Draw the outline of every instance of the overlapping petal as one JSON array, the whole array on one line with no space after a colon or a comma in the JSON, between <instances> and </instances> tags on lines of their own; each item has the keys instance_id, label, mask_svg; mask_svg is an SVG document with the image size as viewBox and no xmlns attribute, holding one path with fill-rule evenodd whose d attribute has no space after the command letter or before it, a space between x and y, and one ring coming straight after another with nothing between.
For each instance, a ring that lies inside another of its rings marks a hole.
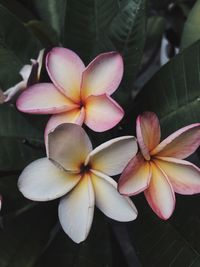
<instances>
[{"instance_id":1,"label":"overlapping petal","mask_svg":"<svg viewBox=\"0 0 200 267\"><path fill-rule=\"evenodd\" d=\"M91 178L93 185L95 193L95 197L96 205L105 215L115 220L120 221L129 221L134 220L137 216L137 209L129 198L121 195L119 193L117 190L117 183L112 179L110 177L98 172L93 170L91 176Z\"/></svg>"},{"instance_id":2,"label":"overlapping petal","mask_svg":"<svg viewBox=\"0 0 200 267\"><path fill-rule=\"evenodd\" d=\"M151 153L151 155L155 155L161 157L171 157L181 159L183 159L189 156L196 151L200 144L200 123L195 123L197 124L192 124L188 126L182 128L172 134L162 141Z\"/></svg>"},{"instance_id":3,"label":"overlapping petal","mask_svg":"<svg viewBox=\"0 0 200 267\"><path fill-rule=\"evenodd\" d=\"M161 218L165 220L169 218L173 212L175 205L175 197L173 189L167 177L161 170L158 166L153 163L151 163L151 168L152 174L149 185L148 189L145 190L145 196L150 206L157 215Z\"/></svg>"},{"instance_id":4,"label":"overlapping petal","mask_svg":"<svg viewBox=\"0 0 200 267\"><path fill-rule=\"evenodd\" d=\"M77 107L77 105L75 104L67 98L61 93L60 93L54 85L50 83L40 83L30 87L21 94L17 100L16 104L18 109L23 112L35 114L54 114L66 111L73 109Z\"/></svg>"},{"instance_id":5,"label":"overlapping petal","mask_svg":"<svg viewBox=\"0 0 200 267\"><path fill-rule=\"evenodd\" d=\"M122 119L124 115L124 111L123 110L113 99L108 96L104 94L105 95L97 96L92 96L88 97L86 102L85 109L85 123L88 127L97 132L102 132L112 128Z\"/></svg>"},{"instance_id":6,"label":"overlapping petal","mask_svg":"<svg viewBox=\"0 0 200 267\"><path fill-rule=\"evenodd\" d=\"M200 192L200 169L198 168L193 164L187 161L173 158L161 157L160 158L155 160L156 164L164 171L173 187L174 191L180 194L189 195L193 194L198 193Z\"/></svg>"},{"instance_id":7,"label":"overlapping petal","mask_svg":"<svg viewBox=\"0 0 200 267\"><path fill-rule=\"evenodd\" d=\"M158 118L155 113L151 112L144 112L143 114L138 116L137 119L136 125L137 137L140 148L143 155L146 160L150 160L150 151L159 144L160 140L160 126Z\"/></svg>"},{"instance_id":8,"label":"overlapping petal","mask_svg":"<svg viewBox=\"0 0 200 267\"><path fill-rule=\"evenodd\" d=\"M73 174L67 173L56 166L47 158L42 158L35 161L26 167L21 174L18 181L18 185L19 189L26 198L37 201L46 201L55 199L60 197L64 195L72 189L79 181L81 177L79 174Z\"/></svg>"},{"instance_id":9,"label":"overlapping petal","mask_svg":"<svg viewBox=\"0 0 200 267\"><path fill-rule=\"evenodd\" d=\"M106 94L110 95L116 90L120 83L123 75L123 60L120 54L116 52L108 52L110 53L105 53L101 54L94 59L87 67L83 73L83 78L82 82L81 95L84 100L89 96L94 95L101 95L106 93Z\"/></svg>"},{"instance_id":10,"label":"overlapping petal","mask_svg":"<svg viewBox=\"0 0 200 267\"><path fill-rule=\"evenodd\" d=\"M149 182L151 177L151 172L150 163L146 161L145 160L141 154L142 153L138 153L128 164L124 170L119 180L118 187L120 193L124 195L129 195L129 196L137 194L145 190L149 186Z\"/></svg>"},{"instance_id":11,"label":"overlapping petal","mask_svg":"<svg viewBox=\"0 0 200 267\"><path fill-rule=\"evenodd\" d=\"M89 176L85 175L74 189L64 197L61 200L59 206L59 219L63 229L72 240L77 243L84 241L87 237L90 230L93 218L95 200L94 199L94 192L92 184Z\"/></svg>"},{"instance_id":12,"label":"overlapping petal","mask_svg":"<svg viewBox=\"0 0 200 267\"><path fill-rule=\"evenodd\" d=\"M57 127L54 131L49 134L49 158L60 164L65 170L76 171L80 171L83 163L84 163L86 158L92 149L92 145L89 138L84 130L78 125L69 123L67 124L63 124Z\"/></svg>"},{"instance_id":13,"label":"overlapping petal","mask_svg":"<svg viewBox=\"0 0 200 267\"><path fill-rule=\"evenodd\" d=\"M80 109L81 108L78 108L65 112L57 114L54 114L49 120L45 128L45 142L47 154L48 154L48 134L52 131L58 126L64 123L74 123L80 125L82 125L84 121L85 115L85 113L84 108Z\"/></svg>"},{"instance_id":14,"label":"overlapping petal","mask_svg":"<svg viewBox=\"0 0 200 267\"><path fill-rule=\"evenodd\" d=\"M136 139L132 136L122 136L124 137L119 137L106 142L94 149L89 155L87 161L89 161L89 163L92 169L99 171L107 175L115 175L120 174L131 159L131 158L135 156L137 152L137 144Z\"/></svg>"},{"instance_id":15,"label":"overlapping petal","mask_svg":"<svg viewBox=\"0 0 200 267\"><path fill-rule=\"evenodd\" d=\"M80 102L80 89L82 77L82 72L84 71L85 67L82 61L78 56L77 54L70 50L65 48L56 47L51 50L48 54L46 60L46 67L49 75L54 84L68 97L74 101L78 103Z\"/></svg>"}]
</instances>

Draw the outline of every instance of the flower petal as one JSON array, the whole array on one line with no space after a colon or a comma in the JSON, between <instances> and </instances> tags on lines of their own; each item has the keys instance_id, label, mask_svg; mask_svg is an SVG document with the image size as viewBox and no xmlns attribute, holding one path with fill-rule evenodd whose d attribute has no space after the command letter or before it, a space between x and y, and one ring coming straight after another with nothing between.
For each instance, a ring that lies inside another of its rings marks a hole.
<instances>
[{"instance_id":1,"label":"flower petal","mask_svg":"<svg viewBox=\"0 0 200 267\"><path fill-rule=\"evenodd\" d=\"M144 113L138 116L137 119L136 125L137 137L140 149L145 159L148 160L150 159L150 155L149 152L156 146L157 146L160 141L160 126L158 118L155 113L151 112L144 112Z\"/></svg>"},{"instance_id":2,"label":"flower petal","mask_svg":"<svg viewBox=\"0 0 200 267\"><path fill-rule=\"evenodd\" d=\"M135 206L131 200L127 197L120 195L118 191L117 190L117 183L112 179L110 177L96 171L92 171L91 177L94 188L95 194L96 206L107 216L115 220L120 221L131 221L137 218L137 210Z\"/></svg>"},{"instance_id":3,"label":"flower petal","mask_svg":"<svg viewBox=\"0 0 200 267\"><path fill-rule=\"evenodd\" d=\"M74 124L70 123L66 123L59 126L52 132L49 135L49 158L60 164L64 169L74 171L79 171L87 156L92 150L92 145L88 136L81 126Z\"/></svg>"},{"instance_id":4,"label":"flower petal","mask_svg":"<svg viewBox=\"0 0 200 267\"><path fill-rule=\"evenodd\" d=\"M82 77L82 72L83 72L85 68L84 64L78 56L77 54L70 50L69 49L56 47L51 50L48 54L46 60L46 67L49 75L54 84L68 97L74 101L78 103L80 102L80 89Z\"/></svg>"},{"instance_id":5,"label":"flower petal","mask_svg":"<svg viewBox=\"0 0 200 267\"><path fill-rule=\"evenodd\" d=\"M102 132L108 130L112 128L120 122L124 115L124 112L122 108L112 99L109 96L103 95L99 96L91 96L87 98L85 109L86 113L85 118L85 123L88 127L97 132Z\"/></svg>"},{"instance_id":6,"label":"flower petal","mask_svg":"<svg viewBox=\"0 0 200 267\"><path fill-rule=\"evenodd\" d=\"M89 233L93 219L94 207L94 192L92 184L89 176L85 175L74 189L64 197L61 200L59 206L59 218L61 225L63 229L66 233L74 242L79 243L85 240Z\"/></svg>"},{"instance_id":7,"label":"flower petal","mask_svg":"<svg viewBox=\"0 0 200 267\"><path fill-rule=\"evenodd\" d=\"M122 136L124 137L119 137L106 142L102 144L96 148L89 154L87 160L85 161L89 161L89 163L92 169L99 171L107 175L116 175L121 173L127 164L131 159L133 157L134 157L137 152L137 143L135 137L131 136Z\"/></svg>"},{"instance_id":8,"label":"flower petal","mask_svg":"<svg viewBox=\"0 0 200 267\"><path fill-rule=\"evenodd\" d=\"M188 126L182 128L175 132L169 136L158 145L151 153L151 155L155 155L161 157L171 157L176 158L183 159L189 156L196 151L200 144L200 123L195 123L197 124L192 124Z\"/></svg>"},{"instance_id":9,"label":"flower petal","mask_svg":"<svg viewBox=\"0 0 200 267\"><path fill-rule=\"evenodd\" d=\"M165 220L169 218L172 214L175 207L175 197L173 189L167 177L156 165L152 163L151 165L152 171L152 176L150 181L149 186L144 193L147 200L152 209L160 218Z\"/></svg>"},{"instance_id":10,"label":"flower petal","mask_svg":"<svg viewBox=\"0 0 200 267\"><path fill-rule=\"evenodd\" d=\"M85 114L84 108L80 109L75 109L65 112L59 114L55 114L52 116L51 117L48 122L45 129L45 143L47 154L48 156L48 134L61 124L66 123L74 123L80 125L82 125L84 120Z\"/></svg>"},{"instance_id":11,"label":"flower petal","mask_svg":"<svg viewBox=\"0 0 200 267\"><path fill-rule=\"evenodd\" d=\"M40 114L54 114L70 110L79 106L77 105L72 102L66 97L61 93L59 91L53 84L49 83L40 83L35 85L34 85L25 90L19 97L17 100L16 104L18 109L23 112L27 113Z\"/></svg>"},{"instance_id":12,"label":"flower petal","mask_svg":"<svg viewBox=\"0 0 200 267\"><path fill-rule=\"evenodd\" d=\"M88 96L95 95L101 95L106 93L106 94L110 95L116 90L120 83L123 75L123 60L120 54L116 52L108 52L110 53L105 53L101 54L94 59L87 67L83 73L82 87L81 90L82 99L86 99Z\"/></svg>"},{"instance_id":13,"label":"flower petal","mask_svg":"<svg viewBox=\"0 0 200 267\"><path fill-rule=\"evenodd\" d=\"M27 82L32 70L32 65L27 65L29 64L25 65L21 68L19 73L23 79L23 80Z\"/></svg>"},{"instance_id":14,"label":"flower petal","mask_svg":"<svg viewBox=\"0 0 200 267\"><path fill-rule=\"evenodd\" d=\"M189 195L193 194L200 193L200 169L188 161L171 158L164 157L160 157L160 158L155 160L156 164L163 170L169 179L174 189L174 191L180 194Z\"/></svg>"},{"instance_id":15,"label":"flower petal","mask_svg":"<svg viewBox=\"0 0 200 267\"><path fill-rule=\"evenodd\" d=\"M52 163L49 159L45 158L41 158L33 162L26 167L21 174L18 181L18 185L19 189L24 196L29 199L37 201L46 201L55 199L60 197L64 195L68 192L77 184L81 177L79 174L71 174L64 171L60 169Z\"/></svg>"},{"instance_id":16,"label":"flower petal","mask_svg":"<svg viewBox=\"0 0 200 267\"><path fill-rule=\"evenodd\" d=\"M14 99L25 89L26 89L27 85L27 81L23 81L25 80L21 81L12 87L8 89L4 92L3 93L3 102L7 102Z\"/></svg>"},{"instance_id":17,"label":"flower petal","mask_svg":"<svg viewBox=\"0 0 200 267\"><path fill-rule=\"evenodd\" d=\"M143 191L148 187L151 176L151 171L149 162L144 160L143 156L139 152L128 164L126 168L124 170L119 180L118 185L119 192L124 195L135 195Z\"/></svg>"}]
</instances>

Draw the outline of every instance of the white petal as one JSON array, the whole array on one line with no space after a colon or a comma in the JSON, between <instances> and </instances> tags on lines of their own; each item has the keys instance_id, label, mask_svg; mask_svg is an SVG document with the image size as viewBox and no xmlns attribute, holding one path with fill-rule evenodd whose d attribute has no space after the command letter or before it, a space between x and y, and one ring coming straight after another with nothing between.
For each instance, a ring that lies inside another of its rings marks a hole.
<instances>
[{"instance_id":1,"label":"white petal","mask_svg":"<svg viewBox=\"0 0 200 267\"><path fill-rule=\"evenodd\" d=\"M80 179L80 175L75 174L71 174L64 171L55 166L49 159L45 158L41 158L33 162L26 167L21 174L18 181L18 185L19 189L23 195L29 199L37 201L46 201L55 199L60 197L64 195L68 192L77 184Z\"/></svg>"},{"instance_id":2,"label":"white petal","mask_svg":"<svg viewBox=\"0 0 200 267\"><path fill-rule=\"evenodd\" d=\"M95 171L92 171L91 179L94 187L95 195L96 206L107 216L115 220L120 221L131 221L137 218L137 210L135 206L131 200L128 197L120 195L120 194L117 190L117 183L112 179L108 176L107 176Z\"/></svg>"},{"instance_id":3,"label":"white petal","mask_svg":"<svg viewBox=\"0 0 200 267\"><path fill-rule=\"evenodd\" d=\"M81 165L84 164L86 158L89 153L92 149L92 145L89 138L86 133L81 126L71 123L67 123L59 126L53 131L49 135L49 157L60 164L64 168L67 170L80 171Z\"/></svg>"},{"instance_id":4,"label":"white petal","mask_svg":"<svg viewBox=\"0 0 200 267\"><path fill-rule=\"evenodd\" d=\"M67 234L74 242L79 243L85 240L89 233L93 219L94 207L94 193L92 184L89 176L85 175L74 189L66 196L61 199L59 207L59 218L61 225L63 229Z\"/></svg>"},{"instance_id":5,"label":"white petal","mask_svg":"<svg viewBox=\"0 0 200 267\"><path fill-rule=\"evenodd\" d=\"M137 143L135 137L131 136L122 136L124 137L120 137L116 138L104 143L93 150L88 157L87 161L89 161L92 169L99 171L107 175L116 175L121 173L130 160L134 157L137 152Z\"/></svg>"}]
</instances>

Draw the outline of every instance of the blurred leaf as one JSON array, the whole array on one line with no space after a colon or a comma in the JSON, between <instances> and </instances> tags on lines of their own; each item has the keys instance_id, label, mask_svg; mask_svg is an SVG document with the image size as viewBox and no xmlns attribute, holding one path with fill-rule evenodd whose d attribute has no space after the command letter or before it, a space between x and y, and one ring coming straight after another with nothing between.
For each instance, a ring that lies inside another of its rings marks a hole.
<instances>
[{"instance_id":1,"label":"blurred leaf","mask_svg":"<svg viewBox=\"0 0 200 267\"><path fill-rule=\"evenodd\" d=\"M31 10L33 10L37 17L50 25L57 32L59 36L61 35L64 23L65 13L65 6L68 0L21 0L25 6Z\"/></svg>"},{"instance_id":2,"label":"blurred leaf","mask_svg":"<svg viewBox=\"0 0 200 267\"><path fill-rule=\"evenodd\" d=\"M156 44L161 42L163 34L165 27L165 22L163 17L159 16L152 16L151 18L150 16L147 22L147 27L146 34L147 34L145 47L148 49L152 49L155 45Z\"/></svg>"},{"instance_id":3,"label":"blurred leaf","mask_svg":"<svg viewBox=\"0 0 200 267\"><path fill-rule=\"evenodd\" d=\"M42 253L48 243L52 228L55 223L55 212L50 209L43 204L43 205L38 206L22 215L15 218L11 223L4 225L3 229L0 230L0 237L1 243L0 248L0 267L32 267L38 258Z\"/></svg>"},{"instance_id":4,"label":"blurred leaf","mask_svg":"<svg viewBox=\"0 0 200 267\"><path fill-rule=\"evenodd\" d=\"M133 88L136 75L139 68L144 46L145 41L146 19L146 0L131 0L129 1L123 1L120 10L116 16L113 20L108 30L108 37L111 42L116 50L120 52L123 56L125 65L125 71L122 84L123 89L130 93Z\"/></svg>"},{"instance_id":5,"label":"blurred leaf","mask_svg":"<svg viewBox=\"0 0 200 267\"><path fill-rule=\"evenodd\" d=\"M0 85L4 90L13 85L20 79L18 72L24 64L29 64L31 58L37 58L38 53L41 48L41 44L39 42L29 30L14 16L5 8L0 4L0 65L3 66L0 70Z\"/></svg>"},{"instance_id":6,"label":"blurred leaf","mask_svg":"<svg viewBox=\"0 0 200 267\"><path fill-rule=\"evenodd\" d=\"M54 46L58 46L59 42L57 33L53 28L42 21L35 20L31 20L26 24L28 27L40 41L42 43L43 47L48 48Z\"/></svg>"},{"instance_id":7,"label":"blurred leaf","mask_svg":"<svg viewBox=\"0 0 200 267\"><path fill-rule=\"evenodd\" d=\"M200 15L199 17L200 11L200 0L197 0L197 1L191 10L188 17L186 22L185 23L182 36L181 43L181 48L182 50L187 47L189 46L200 38Z\"/></svg>"},{"instance_id":8,"label":"blurred leaf","mask_svg":"<svg viewBox=\"0 0 200 267\"><path fill-rule=\"evenodd\" d=\"M43 150L33 146L42 145L43 143L43 133L38 129L34 127L27 121L23 115L18 112L15 108L11 106L1 105L0 108L0 144L1 148L0 153L0 170L18 170L23 168L29 163L35 159L42 157L44 154Z\"/></svg>"},{"instance_id":9,"label":"blurred leaf","mask_svg":"<svg viewBox=\"0 0 200 267\"><path fill-rule=\"evenodd\" d=\"M135 202L139 210L144 211L139 214L138 219L130 225L129 230L130 235L132 238L134 243L139 257L144 267L170 267L191 267L200 266L200 244L199 240L200 230L200 217L199 206L200 196L189 196L185 197L181 196L177 200L176 209L171 219L167 221L163 221L157 217L149 207L146 201L138 196Z\"/></svg>"},{"instance_id":10,"label":"blurred leaf","mask_svg":"<svg viewBox=\"0 0 200 267\"><path fill-rule=\"evenodd\" d=\"M34 267L45 267L43 266L53 267L57 266L62 267L70 266L71 267L112 267L112 258L108 228L108 226L105 221L100 214L97 213L95 217L93 222L91 231L88 238L84 242L80 244L76 244L68 238L66 234L62 231L58 232L55 238L45 253Z\"/></svg>"},{"instance_id":11,"label":"blurred leaf","mask_svg":"<svg viewBox=\"0 0 200 267\"><path fill-rule=\"evenodd\" d=\"M27 21L32 20L34 19L34 15L32 14L31 10L28 9L24 7L21 3L16 0L0 0L0 4L1 4L17 17L18 17L18 19L24 22L29 22Z\"/></svg>"},{"instance_id":12,"label":"blurred leaf","mask_svg":"<svg viewBox=\"0 0 200 267\"><path fill-rule=\"evenodd\" d=\"M78 0L76 1L72 0L68 0L66 7L65 21L64 34L64 46L68 47L78 53L81 58L87 63L99 52L99 45L101 45L102 39L105 32L108 28L111 22L116 15L119 9L119 5L118 0L95 0L97 1L89 0ZM110 46L108 49L111 50Z\"/></svg>"},{"instance_id":13,"label":"blurred leaf","mask_svg":"<svg viewBox=\"0 0 200 267\"><path fill-rule=\"evenodd\" d=\"M197 42L178 55L167 64L161 68L161 69L146 85L136 99L129 118L131 124L133 124L135 116L139 113L148 110L156 112L161 120L161 124L164 136L165 136L177 129L191 123L200 121L200 81L199 77L200 69L200 55L199 51L200 47L200 42Z\"/></svg>"}]
</instances>

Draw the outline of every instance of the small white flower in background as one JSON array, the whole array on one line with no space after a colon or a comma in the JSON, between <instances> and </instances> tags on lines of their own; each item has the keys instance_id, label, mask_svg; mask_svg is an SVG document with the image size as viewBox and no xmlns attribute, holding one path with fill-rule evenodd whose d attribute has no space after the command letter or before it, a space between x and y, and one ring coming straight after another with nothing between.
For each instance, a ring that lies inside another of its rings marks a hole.
<instances>
[{"instance_id":1,"label":"small white flower in background","mask_svg":"<svg viewBox=\"0 0 200 267\"><path fill-rule=\"evenodd\" d=\"M18 83L12 87L8 89L4 92L3 93L1 97L1 102L7 102L11 100L22 91L27 88L28 83L30 78L37 82L39 80L42 66L44 52L44 48L43 50L40 50L38 57L35 61L35 59L31 59L31 61L32 65L28 64L23 66L19 73L21 76L23 80ZM33 76L32 78L32 74L33 72Z\"/></svg>"},{"instance_id":2,"label":"small white flower in background","mask_svg":"<svg viewBox=\"0 0 200 267\"><path fill-rule=\"evenodd\" d=\"M133 221L137 216L137 210L132 202L128 197L120 195L117 189L117 183L109 176L120 174L130 160L137 152L137 144L136 139L132 136L125 136L113 139L104 143L93 150L92 145L88 136L81 126L75 124L67 123L59 126L49 134L49 158L42 158L35 161L26 167L19 178L18 185L19 189L26 198L37 201L47 201L62 197L59 205L59 209L58 213L60 222L63 229L74 242L79 243L87 238L92 224L95 204L106 216L118 221Z\"/></svg>"}]
</instances>

